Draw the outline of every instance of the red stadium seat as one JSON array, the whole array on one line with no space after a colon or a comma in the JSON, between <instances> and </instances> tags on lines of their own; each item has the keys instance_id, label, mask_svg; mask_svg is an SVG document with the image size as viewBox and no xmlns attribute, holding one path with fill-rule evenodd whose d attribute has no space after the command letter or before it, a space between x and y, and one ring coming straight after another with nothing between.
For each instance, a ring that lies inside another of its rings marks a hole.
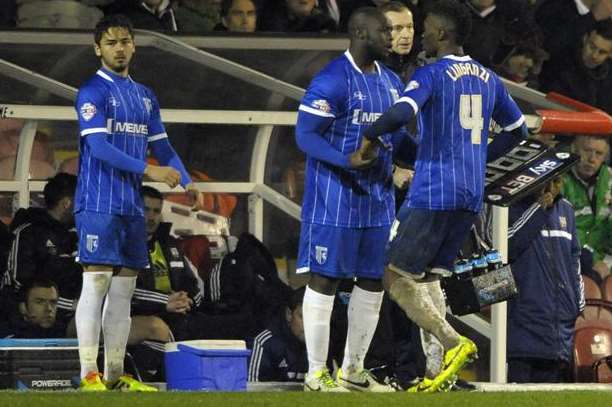
<instances>
[{"instance_id":1,"label":"red stadium seat","mask_svg":"<svg viewBox=\"0 0 612 407\"><path fill-rule=\"evenodd\" d=\"M584 288L585 294L585 299L601 299L603 298L601 290L598 284L594 280L587 276L583 275Z\"/></svg>"},{"instance_id":2,"label":"red stadium seat","mask_svg":"<svg viewBox=\"0 0 612 407\"><path fill-rule=\"evenodd\" d=\"M576 327L577 329L592 322L600 322L612 327L612 302L600 299L587 299L585 308L583 312L576 322Z\"/></svg>"},{"instance_id":3,"label":"red stadium seat","mask_svg":"<svg viewBox=\"0 0 612 407\"><path fill-rule=\"evenodd\" d=\"M595 366L600 360L612 355L612 325L596 321L589 321L576 330L574 348L574 377L577 382L595 382L599 376L599 380L606 380L610 377L605 369L607 365L605 362L603 368L599 362L599 366ZM596 373L599 368L602 371Z\"/></svg>"},{"instance_id":4,"label":"red stadium seat","mask_svg":"<svg viewBox=\"0 0 612 407\"><path fill-rule=\"evenodd\" d=\"M201 279L207 282L207 280L212 268L212 261L210 251L210 241L206 236L200 235L185 236L181 240L181 247L185 255L196 268Z\"/></svg>"},{"instance_id":5,"label":"red stadium seat","mask_svg":"<svg viewBox=\"0 0 612 407\"><path fill-rule=\"evenodd\" d=\"M612 301L612 275L610 275L603 281L602 286L603 298L608 301Z\"/></svg>"}]
</instances>

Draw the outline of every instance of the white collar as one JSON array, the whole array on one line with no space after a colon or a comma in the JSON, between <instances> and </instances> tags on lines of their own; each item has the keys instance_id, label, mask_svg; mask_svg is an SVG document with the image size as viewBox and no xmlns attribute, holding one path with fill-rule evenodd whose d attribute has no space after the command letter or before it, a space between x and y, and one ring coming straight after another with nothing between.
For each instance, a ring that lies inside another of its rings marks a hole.
<instances>
[{"instance_id":1,"label":"white collar","mask_svg":"<svg viewBox=\"0 0 612 407\"><path fill-rule=\"evenodd\" d=\"M575 2L578 13L582 16L588 14L590 10L588 8L583 2L582 0L574 0Z\"/></svg>"},{"instance_id":2,"label":"white collar","mask_svg":"<svg viewBox=\"0 0 612 407\"><path fill-rule=\"evenodd\" d=\"M144 8L152 14L157 16L163 14L170 4L170 0L163 0L160 4L157 9L151 7L147 5L145 1L142 1L141 4Z\"/></svg>"},{"instance_id":3,"label":"white collar","mask_svg":"<svg viewBox=\"0 0 612 407\"><path fill-rule=\"evenodd\" d=\"M344 54L351 64L355 70L362 74L364 73L361 70L356 64L349 50L346 50ZM381 73L381 69L377 61L374 61L375 66L377 71L380 76Z\"/></svg>"},{"instance_id":4,"label":"white collar","mask_svg":"<svg viewBox=\"0 0 612 407\"><path fill-rule=\"evenodd\" d=\"M113 82L115 82L114 81L111 76L110 76L105 72L102 70L100 69L95 73L99 76L108 81Z\"/></svg>"},{"instance_id":5,"label":"white collar","mask_svg":"<svg viewBox=\"0 0 612 407\"><path fill-rule=\"evenodd\" d=\"M479 12L479 14L481 18L485 18L490 14L496 9L496 5L495 4Z\"/></svg>"},{"instance_id":6,"label":"white collar","mask_svg":"<svg viewBox=\"0 0 612 407\"><path fill-rule=\"evenodd\" d=\"M442 58L451 59L456 61L465 62L472 60L472 58L468 55L461 56L457 56L452 54L450 54L442 57Z\"/></svg>"}]
</instances>

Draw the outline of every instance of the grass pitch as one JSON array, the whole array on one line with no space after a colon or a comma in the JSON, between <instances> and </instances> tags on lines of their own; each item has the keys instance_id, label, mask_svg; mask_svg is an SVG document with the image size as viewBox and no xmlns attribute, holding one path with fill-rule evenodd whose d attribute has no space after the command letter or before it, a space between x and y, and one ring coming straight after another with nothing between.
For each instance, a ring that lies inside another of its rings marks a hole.
<instances>
[{"instance_id":1,"label":"grass pitch","mask_svg":"<svg viewBox=\"0 0 612 407\"><path fill-rule=\"evenodd\" d=\"M346 394L332 394L289 392L206 393L161 392L157 393L115 393L87 394L75 392L26 392L4 391L0 393L0 407L70 407L74 406L85 407L132 407L149 406L172 407L191 407L200 406L223 407L243 406L290 407L315 406L320 407L392 407L429 406L452 407L490 407L561 406L600 407L612 405L612 393L591 391L525 392L501 392L497 393L459 392L436 394L409 394L405 393L379 394L352 393Z\"/></svg>"}]
</instances>

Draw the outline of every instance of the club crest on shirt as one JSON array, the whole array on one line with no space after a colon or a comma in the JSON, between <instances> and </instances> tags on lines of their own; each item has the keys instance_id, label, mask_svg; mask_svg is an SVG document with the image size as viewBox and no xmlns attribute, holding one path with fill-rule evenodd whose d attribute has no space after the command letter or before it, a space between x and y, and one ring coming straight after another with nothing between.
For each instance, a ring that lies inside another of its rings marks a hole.
<instances>
[{"instance_id":1,"label":"club crest on shirt","mask_svg":"<svg viewBox=\"0 0 612 407\"><path fill-rule=\"evenodd\" d=\"M408 84L405 89L405 91L410 91L418 88L420 85L417 81L413 80L411 80Z\"/></svg>"},{"instance_id":2,"label":"club crest on shirt","mask_svg":"<svg viewBox=\"0 0 612 407\"><path fill-rule=\"evenodd\" d=\"M360 101L364 101L368 98L366 96L363 92L359 91L357 91L353 93L353 98L354 98Z\"/></svg>"},{"instance_id":3,"label":"club crest on shirt","mask_svg":"<svg viewBox=\"0 0 612 407\"><path fill-rule=\"evenodd\" d=\"M82 105L79 110L82 118L86 121L88 121L92 119L95 115L97 110L95 105L91 103L87 102Z\"/></svg>"},{"instance_id":4,"label":"club crest on shirt","mask_svg":"<svg viewBox=\"0 0 612 407\"><path fill-rule=\"evenodd\" d=\"M563 229L567 229L567 222L566 217L562 216L560 216L559 219L560 227Z\"/></svg>"},{"instance_id":5,"label":"club crest on shirt","mask_svg":"<svg viewBox=\"0 0 612 407\"><path fill-rule=\"evenodd\" d=\"M325 263L327 259L328 248L327 247L319 246L315 246L315 258L317 262L317 263L321 265Z\"/></svg>"},{"instance_id":6,"label":"club crest on shirt","mask_svg":"<svg viewBox=\"0 0 612 407\"><path fill-rule=\"evenodd\" d=\"M317 99L319 100L315 100L311 103L312 107L320 111L325 113L329 113L331 110L331 108L329 104L326 100L322 99Z\"/></svg>"},{"instance_id":7,"label":"club crest on shirt","mask_svg":"<svg viewBox=\"0 0 612 407\"><path fill-rule=\"evenodd\" d=\"M92 235L88 234L87 236L86 234L86 249L91 253L92 253L96 251L98 247L98 235Z\"/></svg>"},{"instance_id":8,"label":"club crest on shirt","mask_svg":"<svg viewBox=\"0 0 612 407\"><path fill-rule=\"evenodd\" d=\"M143 98L143 102L148 113L150 113L152 109L152 102L150 98L144 97Z\"/></svg>"}]
</instances>

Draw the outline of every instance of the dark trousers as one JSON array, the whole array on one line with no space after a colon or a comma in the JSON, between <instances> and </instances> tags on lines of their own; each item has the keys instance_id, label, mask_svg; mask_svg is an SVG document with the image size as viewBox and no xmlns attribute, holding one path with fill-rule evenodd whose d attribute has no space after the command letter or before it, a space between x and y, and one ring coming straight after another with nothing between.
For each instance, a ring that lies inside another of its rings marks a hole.
<instances>
[{"instance_id":1,"label":"dark trousers","mask_svg":"<svg viewBox=\"0 0 612 407\"><path fill-rule=\"evenodd\" d=\"M249 312L221 314L211 315L198 312L192 312L185 315L179 314L166 313L158 315L168 324L176 341L186 340L205 339L244 339L252 333L253 329L253 315Z\"/></svg>"},{"instance_id":2,"label":"dark trousers","mask_svg":"<svg viewBox=\"0 0 612 407\"><path fill-rule=\"evenodd\" d=\"M570 381L570 367L568 362L556 360L533 358L508 358L508 382L525 383L562 383Z\"/></svg>"}]
</instances>

